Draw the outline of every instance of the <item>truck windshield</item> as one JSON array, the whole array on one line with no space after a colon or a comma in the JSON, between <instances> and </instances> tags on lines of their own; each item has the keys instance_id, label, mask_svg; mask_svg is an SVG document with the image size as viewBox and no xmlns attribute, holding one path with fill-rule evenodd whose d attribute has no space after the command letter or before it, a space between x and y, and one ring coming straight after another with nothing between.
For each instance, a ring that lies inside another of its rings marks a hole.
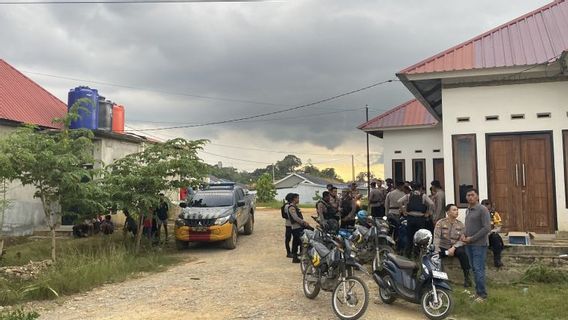
<instances>
[{"instance_id":1,"label":"truck windshield","mask_svg":"<svg viewBox=\"0 0 568 320\"><path fill-rule=\"evenodd\" d=\"M197 192L194 196L192 200L191 207L225 207L233 205L233 197L232 193L222 192L224 193L218 192Z\"/></svg>"}]
</instances>

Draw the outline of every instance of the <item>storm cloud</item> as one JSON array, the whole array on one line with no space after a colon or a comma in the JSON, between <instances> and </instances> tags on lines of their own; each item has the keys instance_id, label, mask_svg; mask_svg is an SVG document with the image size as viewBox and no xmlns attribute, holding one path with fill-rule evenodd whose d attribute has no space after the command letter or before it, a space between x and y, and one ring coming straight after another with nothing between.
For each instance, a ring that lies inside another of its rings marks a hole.
<instances>
[{"instance_id":1,"label":"storm cloud","mask_svg":"<svg viewBox=\"0 0 568 320\"><path fill-rule=\"evenodd\" d=\"M130 88L63 79L30 73L26 74L65 102L68 89L80 85L95 87L107 97L126 106L127 125L133 128L151 128L175 126L181 123L201 123L234 118L278 110L315 101L394 77L395 72L545 4L547 0L522 1L508 0L453 1L447 0L421 1L321 0L259 2L121 5L116 4L9 6L0 6L0 57L20 70L124 85ZM364 158L365 135L355 128L365 120L364 106L369 105L371 118L411 97L410 93L397 81L326 103L290 112L244 122L196 128L145 132L163 138L181 135L191 139L206 138L215 143L304 153L315 162L336 160L351 165L345 154L356 154L359 167ZM282 158L282 154L248 150L239 150L211 145L209 150L213 153L270 163ZM374 163L382 160L380 140L371 136ZM250 169L263 165L254 163L228 161L239 168ZM225 159L204 154L204 159L216 162Z\"/></svg>"}]
</instances>

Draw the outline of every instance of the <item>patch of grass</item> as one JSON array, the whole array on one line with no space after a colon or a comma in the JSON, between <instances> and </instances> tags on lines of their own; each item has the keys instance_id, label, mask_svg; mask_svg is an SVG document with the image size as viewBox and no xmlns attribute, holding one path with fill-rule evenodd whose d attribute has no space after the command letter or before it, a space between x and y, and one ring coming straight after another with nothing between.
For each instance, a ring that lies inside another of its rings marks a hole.
<instances>
[{"instance_id":1,"label":"patch of grass","mask_svg":"<svg viewBox=\"0 0 568 320\"><path fill-rule=\"evenodd\" d=\"M131 247L133 245L132 241L122 241L122 235L115 235L111 237L104 236L73 240L60 241L58 261L36 279L26 281L0 279L0 305L12 304L30 300L52 299L60 295L66 295L88 290L105 283L109 283L123 281L141 272L157 272L165 270L167 266L177 263L182 259L177 256L151 248L142 251L139 255L135 255ZM31 242L26 245L37 249L27 248L25 244L21 244L19 248L25 262L30 260L30 256L24 257L24 252L30 254L37 260L49 258L49 240ZM36 248L46 248L45 251Z\"/></svg>"},{"instance_id":2,"label":"patch of grass","mask_svg":"<svg viewBox=\"0 0 568 320\"><path fill-rule=\"evenodd\" d=\"M259 207L271 208L274 209L280 209L281 205L282 207L282 202L277 200L272 200L274 201L266 202L257 202L256 205L257 209Z\"/></svg>"},{"instance_id":3,"label":"patch of grass","mask_svg":"<svg viewBox=\"0 0 568 320\"><path fill-rule=\"evenodd\" d=\"M39 318L40 315L36 312L35 311L29 312L21 310L23 309L18 309L13 311L0 313L0 320L33 320Z\"/></svg>"},{"instance_id":4,"label":"patch of grass","mask_svg":"<svg viewBox=\"0 0 568 320\"><path fill-rule=\"evenodd\" d=\"M453 294L455 304L454 315L459 319L481 320L490 319L508 319L512 320L533 319L547 319L551 320L560 319L566 319L566 306L565 298L568 294L568 287L560 284L533 284L529 285L517 284L513 285L489 283L488 290L489 297L486 302L480 304L475 302L460 288L456 289Z\"/></svg>"}]
</instances>

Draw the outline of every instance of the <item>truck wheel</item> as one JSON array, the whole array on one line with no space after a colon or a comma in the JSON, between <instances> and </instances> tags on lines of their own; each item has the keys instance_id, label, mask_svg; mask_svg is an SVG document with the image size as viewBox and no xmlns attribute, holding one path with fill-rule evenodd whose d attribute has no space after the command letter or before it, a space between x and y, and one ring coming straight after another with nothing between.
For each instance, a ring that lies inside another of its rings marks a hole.
<instances>
[{"instance_id":1,"label":"truck wheel","mask_svg":"<svg viewBox=\"0 0 568 320\"><path fill-rule=\"evenodd\" d=\"M246 235L250 235L253 233L254 225L254 215L251 213L247 222L244 227L244 234Z\"/></svg>"},{"instance_id":2,"label":"truck wheel","mask_svg":"<svg viewBox=\"0 0 568 320\"><path fill-rule=\"evenodd\" d=\"M178 240L175 241L175 242L177 250L183 250L188 248L189 244L189 242Z\"/></svg>"},{"instance_id":3,"label":"truck wheel","mask_svg":"<svg viewBox=\"0 0 568 320\"><path fill-rule=\"evenodd\" d=\"M226 249L227 249L231 250L236 248L237 243L238 229L236 224L233 224L232 233L230 238L226 239L224 244Z\"/></svg>"}]
</instances>

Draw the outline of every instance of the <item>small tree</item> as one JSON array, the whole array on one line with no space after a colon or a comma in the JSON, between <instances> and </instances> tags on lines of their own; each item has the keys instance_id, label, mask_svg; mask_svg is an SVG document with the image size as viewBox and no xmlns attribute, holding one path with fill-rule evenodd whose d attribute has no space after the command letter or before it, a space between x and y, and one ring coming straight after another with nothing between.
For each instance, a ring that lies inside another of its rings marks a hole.
<instances>
[{"instance_id":1,"label":"small tree","mask_svg":"<svg viewBox=\"0 0 568 320\"><path fill-rule=\"evenodd\" d=\"M73 130L69 129L69 124L78 118L77 112L80 107L80 100L70 110L64 118L53 120L63 124L62 130L44 131L40 132L36 126L24 126L7 136L3 144L4 151L8 156L7 160L15 172L15 178L21 181L22 185L32 185L36 190L34 196L40 199L45 215L47 224L50 229L52 238L51 249L52 260L56 261L56 248L55 229L61 212L59 204L63 196L70 193L80 193L84 186L80 181L85 177L93 178L93 171L86 168L85 164L93 163L93 146L92 142L93 134L90 130L79 129Z\"/></svg>"},{"instance_id":2,"label":"small tree","mask_svg":"<svg viewBox=\"0 0 568 320\"><path fill-rule=\"evenodd\" d=\"M207 141L199 140L191 141L178 138L162 143L158 143L151 145L142 152L131 154L121 159L117 160L107 168L105 182L110 194L110 198L121 208L129 208L131 213L138 218L138 231L136 237L135 252L139 252L142 233L142 227L145 214L151 214L158 204L158 192L179 188L198 183L197 179L201 179L207 171L206 165L198 158L197 153Z\"/></svg>"},{"instance_id":3,"label":"small tree","mask_svg":"<svg viewBox=\"0 0 568 320\"><path fill-rule=\"evenodd\" d=\"M271 175L265 172L258 180L256 184L257 196L260 202L265 202L272 201L277 193L274 184L273 184Z\"/></svg>"},{"instance_id":4,"label":"small tree","mask_svg":"<svg viewBox=\"0 0 568 320\"><path fill-rule=\"evenodd\" d=\"M4 140L0 140L0 215L0 256L2 256L4 247L3 228L6 210L10 208L11 202L7 197L7 192L8 190L7 183L15 179L16 174L8 157L6 153L7 149Z\"/></svg>"}]
</instances>

